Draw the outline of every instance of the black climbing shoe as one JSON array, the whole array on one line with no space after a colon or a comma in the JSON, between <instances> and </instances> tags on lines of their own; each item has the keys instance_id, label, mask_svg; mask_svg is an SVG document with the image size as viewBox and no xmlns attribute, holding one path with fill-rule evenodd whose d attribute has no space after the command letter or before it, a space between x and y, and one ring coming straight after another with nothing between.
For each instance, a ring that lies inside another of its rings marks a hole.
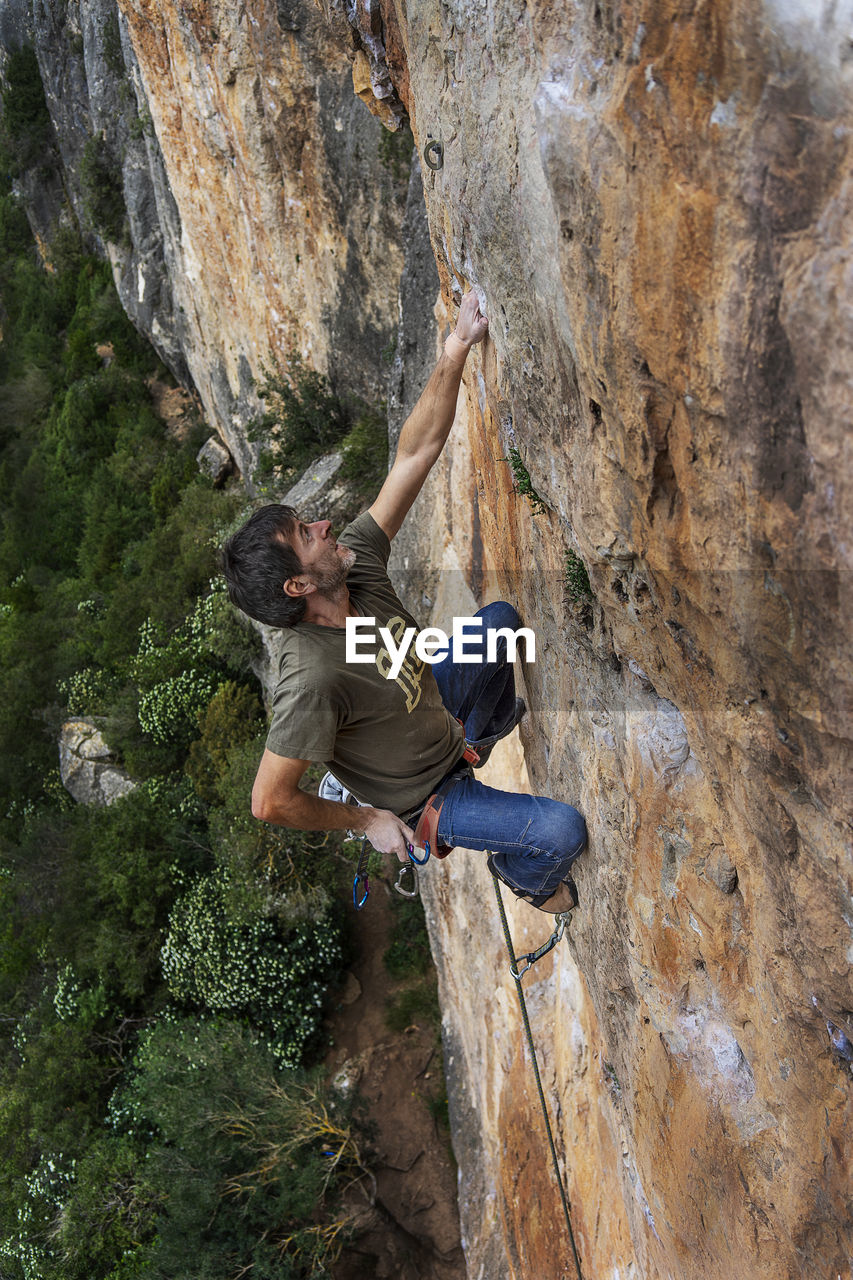
<instances>
[{"instance_id":1,"label":"black climbing shoe","mask_svg":"<svg viewBox=\"0 0 853 1280\"><path fill-rule=\"evenodd\" d=\"M557 915L572 911L580 905L577 888L573 879L569 874L551 894L533 895L508 883L495 868L492 855L488 855L487 866L492 875L509 889L517 898L546 913Z\"/></svg>"},{"instance_id":2,"label":"black climbing shoe","mask_svg":"<svg viewBox=\"0 0 853 1280\"><path fill-rule=\"evenodd\" d=\"M514 710L512 718L506 727L498 734L488 739L481 745L474 744L474 748L477 752L479 757L478 761L473 767L477 769L482 767L487 761L495 744L507 736L515 728L526 713L526 705L522 697L516 697Z\"/></svg>"}]
</instances>

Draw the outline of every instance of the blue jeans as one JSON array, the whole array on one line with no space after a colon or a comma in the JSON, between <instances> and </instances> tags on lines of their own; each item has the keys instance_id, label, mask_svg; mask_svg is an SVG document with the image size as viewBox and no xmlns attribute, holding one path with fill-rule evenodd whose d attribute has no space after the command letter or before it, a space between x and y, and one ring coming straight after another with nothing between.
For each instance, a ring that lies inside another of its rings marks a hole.
<instances>
[{"instance_id":1,"label":"blue jeans","mask_svg":"<svg viewBox=\"0 0 853 1280\"><path fill-rule=\"evenodd\" d=\"M500 791L466 776L452 785L441 809L438 830L440 841L454 847L493 851L495 869L511 885L529 894L547 896L555 891L586 844L586 824L581 814L572 806L552 799ZM502 737L513 721L515 706L514 666L507 659L507 639L498 637L495 662L486 661L486 634L491 627L515 630L522 625L516 610L506 602L495 602L477 611L484 621L478 662L469 664L453 663L450 652L432 667L442 699L450 713L463 721L466 739L474 746L486 746ZM466 652L478 654L478 646L471 640L466 640Z\"/></svg>"}]
</instances>

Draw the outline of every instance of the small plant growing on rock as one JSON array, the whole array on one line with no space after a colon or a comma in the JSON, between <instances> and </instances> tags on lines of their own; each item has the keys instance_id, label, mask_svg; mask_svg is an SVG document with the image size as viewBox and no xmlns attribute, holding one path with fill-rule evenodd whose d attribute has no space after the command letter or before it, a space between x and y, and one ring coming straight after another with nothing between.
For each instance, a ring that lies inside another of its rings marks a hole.
<instances>
[{"instance_id":1,"label":"small plant growing on rock","mask_svg":"<svg viewBox=\"0 0 853 1280\"><path fill-rule=\"evenodd\" d=\"M585 565L581 558L570 548L566 554L564 581L569 599L574 603L580 603L594 598L588 573Z\"/></svg>"},{"instance_id":2,"label":"small plant growing on rock","mask_svg":"<svg viewBox=\"0 0 853 1280\"><path fill-rule=\"evenodd\" d=\"M523 462L519 450L515 447L510 447L508 457L501 461L509 461L515 481L515 491L527 498L535 514L547 513L549 509L547 503L538 493L533 486L529 472Z\"/></svg>"}]
</instances>

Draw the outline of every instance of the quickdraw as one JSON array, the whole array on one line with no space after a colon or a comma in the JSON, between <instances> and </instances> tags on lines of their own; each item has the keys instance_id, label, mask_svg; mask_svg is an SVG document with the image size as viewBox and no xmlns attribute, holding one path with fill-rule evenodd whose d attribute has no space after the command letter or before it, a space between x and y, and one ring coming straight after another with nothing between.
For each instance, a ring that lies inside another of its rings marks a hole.
<instances>
[{"instance_id":1,"label":"quickdraw","mask_svg":"<svg viewBox=\"0 0 853 1280\"><path fill-rule=\"evenodd\" d=\"M394 888L401 896L411 899L419 895L419 882L417 868L426 864L431 856L429 842L426 842L424 858L418 858L415 853L415 846L407 842L406 847L409 861L401 865ZM361 910L366 903L369 895L369 880L366 870L369 857L369 851L367 837L363 837L353 885L353 905L356 910ZM412 874L412 889L406 889L403 884L404 876L408 873Z\"/></svg>"},{"instance_id":2,"label":"quickdraw","mask_svg":"<svg viewBox=\"0 0 853 1280\"><path fill-rule=\"evenodd\" d=\"M367 838L363 836L355 877L353 883L353 903L356 910L361 910L364 906L369 895L369 879L366 873L367 862L369 857L369 852ZM364 887L363 896L359 899L362 883Z\"/></svg>"},{"instance_id":3,"label":"quickdraw","mask_svg":"<svg viewBox=\"0 0 853 1280\"><path fill-rule=\"evenodd\" d=\"M560 913L555 916L555 928L551 936L544 944L534 951L515 958L510 964L509 970L513 978L519 982L526 972L540 959L551 951L561 940L571 920L571 911ZM524 967L518 972L517 965L526 961Z\"/></svg>"}]
</instances>

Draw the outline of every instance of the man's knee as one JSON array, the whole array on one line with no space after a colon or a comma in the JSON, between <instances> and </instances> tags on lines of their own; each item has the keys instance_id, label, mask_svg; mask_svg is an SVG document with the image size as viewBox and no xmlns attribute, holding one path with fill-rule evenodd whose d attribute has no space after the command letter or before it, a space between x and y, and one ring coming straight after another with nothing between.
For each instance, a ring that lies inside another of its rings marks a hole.
<instances>
[{"instance_id":1,"label":"man's knee","mask_svg":"<svg viewBox=\"0 0 853 1280\"><path fill-rule=\"evenodd\" d=\"M484 628L489 629L508 628L514 631L521 627L521 619L515 608L507 602L500 600L487 605L478 611L477 616L484 619Z\"/></svg>"},{"instance_id":2,"label":"man's knee","mask_svg":"<svg viewBox=\"0 0 853 1280\"><path fill-rule=\"evenodd\" d=\"M580 855L587 843L587 830L584 818L573 806L557 801L552 800L548 802L546 811L540 814L531 826L528 837L533 836L533 842L539 848L564 858L568 861L573 861Z\"/></svg>"}]
</instances>

